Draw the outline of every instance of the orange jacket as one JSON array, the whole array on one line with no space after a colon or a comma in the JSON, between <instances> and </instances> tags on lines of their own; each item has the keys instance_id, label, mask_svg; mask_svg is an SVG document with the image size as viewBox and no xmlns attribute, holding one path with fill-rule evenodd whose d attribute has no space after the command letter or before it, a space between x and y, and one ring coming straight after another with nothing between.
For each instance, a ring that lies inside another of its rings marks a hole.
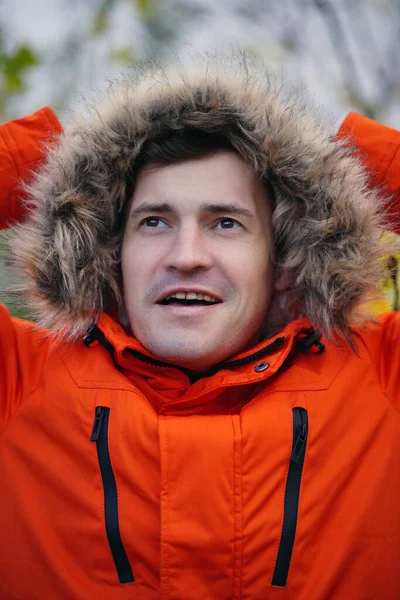
<instances>
[{"instance_id":1,"label":"orange jacket","mask_svg":"<svg viewBox=\"0 0 400 600\"><path fill-rule=\"evenodd\" d=\"M21 218L25 211L21 198L20 181L29 177L29 172L34 170L40 162L45 148L45 143L49 141L51 137L63 131L61 126L52 110L47 106L31 115L0 127L0 174L1 180L0 229L9 225Z\"/></svg>"},{"instance_id":2,"label":"orange jacket","mask_svg":"<svg viewBox=\"0 0 400 600\"><path fill-rule=\"evenodd\" d=\"M392 128L387 127L356 113L349 113L339 129L338 137L349 137L359 149L361 158L368 168L371 179L371 184L382 188L393 200L392 210L388 213L391 218L391 228L395 233L400 234L399 202L400 194L400 177L399 173L400 153L400 132Z\"/></svg>"},{"instance_id":3,"label":"orange jacket","mask_svg":"<svg viewBox=\"0 0 400 600\"><path fill-rule=\"evenodd\" d=\"M160 364L105 313L87 340L64 343L50 338L32 324L14 319L1 307L0 450L0 600L113 600L124 599L157 600L260 600L286 598L298 600L400 600L400 474L399 315L389 314L376 325L356 333L358 353L325 342L325 352L318 353L306 320L293 321L282 331L236 359L213 375L191 383L186 372ZM400 135L353 115L341 130L363 140L366 158L380 183L397 190L400 179L392 162L400 145ZM16 173L38 157L33 139L55 121L46 111L2 128L1 161L7 165L10 139L13 143ZM14 194L14 174L0 188L3 222L20 213ZM381 134L379 149L369 145L368 131L371 127Z\"/></svg>"}]
</instances>

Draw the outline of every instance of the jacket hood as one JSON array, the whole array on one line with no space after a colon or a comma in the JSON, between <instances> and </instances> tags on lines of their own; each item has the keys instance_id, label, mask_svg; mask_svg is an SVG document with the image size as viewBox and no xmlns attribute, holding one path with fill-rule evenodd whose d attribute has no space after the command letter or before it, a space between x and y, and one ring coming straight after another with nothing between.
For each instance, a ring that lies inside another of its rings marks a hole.
<instances>
[{"instance_id":1,"label":"jacket hood","mask_svg":"<svg viewBox=\"0 0 400 600\"><path fill-rule=\"evenodd\" d=\"M290 93L285 96L263 66L256 65L241 55L224 60L213 57L196 59L185 68L182 64L172 67L148 66L111 85L103 97L82 116L78 115L47 154L46 162L28 186L30 212L25 222L15 228L11 244L16 264L21 274L22 292L41 324L70 338L83 334L109 305L119 301L120 276L118 258L122 232L121 223L129 175L144 142L185 126L223 134L235 148L273 188L275 199L273 222L276 256L276 270L287 283L286 290L275 297L268 317L273 329L282 326L295 316L304 315L327 336L341 334L349 339L358 306L375 290L379 276L379 257L382 253L378 229L380 222L377 193L369 188L365 172L348 140L336 141L318 121L301 95Z\"/></svg>"}]
</instances>

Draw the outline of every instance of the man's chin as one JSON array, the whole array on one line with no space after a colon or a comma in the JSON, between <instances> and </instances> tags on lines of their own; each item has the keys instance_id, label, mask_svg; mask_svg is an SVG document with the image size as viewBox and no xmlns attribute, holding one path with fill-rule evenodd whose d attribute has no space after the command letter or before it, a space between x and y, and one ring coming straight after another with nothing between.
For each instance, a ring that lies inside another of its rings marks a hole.
<instances>
[{"instance_id":1,"label":"man's chin","mask_svg":"<svg viewBox=\"0 0 400 600\"><path fill-rule=\"evenodd\" d=\"M202 347L197 349L193 347L193 343L189 342L180 342L176 340L173 347L161 347L157 344L157 348L149 348L156 359L170 364L174 366L197 372L204 372L208 370L217 363L224 359L220 355L207 348Z\"/></svg>"},{"instance_id":2,"label":"man's chin","mask_svg":"<svg viewBox=\"0 0 400 600\"><path fill-rule=\"evenodd\" d=\"M167 356L163 355L158 355L156 358L173 366L184 369L199 373L208 371L212 367L219 361L212 361L209 356L189 356L181 357L183 356L169 355Z\"/></svg>"}]
</instances>

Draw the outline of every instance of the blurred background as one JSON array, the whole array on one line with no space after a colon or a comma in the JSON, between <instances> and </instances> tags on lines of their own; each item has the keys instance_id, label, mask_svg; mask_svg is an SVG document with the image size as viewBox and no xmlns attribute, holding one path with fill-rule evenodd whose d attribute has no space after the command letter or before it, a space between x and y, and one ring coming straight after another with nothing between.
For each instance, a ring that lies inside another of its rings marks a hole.
<instances>
[{"instance_id":1,"label":"blurred background","mask_svg":"<svg viewBox=\"0 0 400 600\"><path fill-rule=\"evenodd\" d=\"M238 45L261 59L273 69L282 72L289 85L304 85L317 105L321 106L333 125L337 127L349 111L354 110L393 127L400 127L400 0L0 0L0 122L32 112L46 104L50 105L63 123L68 122L68 111L84 96L136 63L154 55L216 50ZM384 287L388 305L394 305L394 283L393 264L384 277ZM0 291L4 291L9 281L0 262ZM12 302L8 300L11 309L16 312Z\"/></svg>"}]
</instances>

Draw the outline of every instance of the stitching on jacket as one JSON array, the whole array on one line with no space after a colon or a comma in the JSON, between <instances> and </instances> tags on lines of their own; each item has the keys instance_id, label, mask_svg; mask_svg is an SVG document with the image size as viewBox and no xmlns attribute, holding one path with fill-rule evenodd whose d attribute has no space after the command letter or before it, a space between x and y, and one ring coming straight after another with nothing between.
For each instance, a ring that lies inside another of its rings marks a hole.
<instances>
[{"instance_id":1,"label":"stitching on jacket","mask_svg":"<svg viewBox=\"0 0 400 600\"><path fill-rule=\"evenodd\" d=\"M54 131L49 132L49 137L54 136L53 137L58 135L63 132L61 124L58 119L57 116L49 106L45 106L38 112L42 112L42 113L45 117L52 130L57 128L57 133L53 132Z\"/></svg>"},{"instance_id":2,"label":"stitching on jacket","mask_svg":"<svg viewBox=\"0 0 400 600\"><path fill-rule=\"evenodd\" d=\"M5 145L8 149L9 155L14 163L15 169L18 175L20 174L20 170L19 170L17 162L14 155L14 151L12 150L10 144L9 145L8 135L15 144L15 141L11 134L8 131L6 136L5 134L5 130L4 128L0 128L0 136L3 140Z\"/></svg>"},{"instance_id":3,"label":"stitching on jacket","mask_svg":"<svg viewBox=\"0 0 400 600\"><path fill-rule=\"evenodd\" d=\"M64 358L62 350L58 349L56 352L67 371L77 387L80 389L93 389L93 387L105 390L120 391L124 391L136 393L142 397L145 401L147 399L129 380L125 375L127 382L126 386L118 381L106 379L104 380L92 379L88 379L80 377L75 367L71 362ZM113 387L104 387L104 385L111 386Z\"/></svg>"},{"instance_id":4,"label":"stitching on jacket","mask_svg":"<svg viewBox=\"0 0 400 600\"><path fill-rule=\"evenodd\" d=\"M22 405L29 400L29 399L35 392L39 387L43 380L42 376L39 376L36 383L31 389L27 390L25 394L22 394L22 389L19 394L20 396L17 408L10 414L4 428L0 432L0 437L4 434L8 427L12 419L19 411ZM18 332L14 322L10 318L13 334L15 335L16 353L17 353L16 360L19 374L21 367L19 357L20 353ZM46 359L42 361L42 366L41 373L43 374L44 370L44 366L48 360L51 353L51 349L47 348L47 354Z\"/></svg>"},{"instance_id":5,"label":"stitching on jacket","mask_svg":"<svg viewBox=\"0 0 400 600\"><path fill-rule=\"evenodd\" d=\"M241 438L240 415L232 415L231 417L233 436L233 504L234 536L234 546L232 589L232 600L236 600L241 598L242 583L243 541L242 504L242 487L241 452Z\"/></svg>"},{"instance_id":6,"label":"stitching on jacket","mask_svg":"<svg viewBox=\"0 0 400 600\"><path fill-rule=\"evenodd\" d=\"M236 596L235 591L236 586L235 583L237 568L237 540L238 536L237 527L237 517L236 494L236 440L235 429L234 416L231 416L231 420L233 440L232 448L233 452L232 461L232 480L233 502L233 532L234 536L233 543L233 554L232 577L232 600L235 600Z\"/></svg>"},{"instance_id":7,"label":"stitching on jacket","mask_svg":"<svg viewBox=\"0 0 400 600\"><path fill-rule=\"evenodd\" d=\"M395 151L386 168L385 169L383 179L384 182L387 183L386 180L387 174L390 168L397 158L398 155L400 155L400 144L399 142Z\"/></svg>"},{"instance_id":8,"label":"stitching on jacket","mask_svg":"<svg viewBox=\"0 0 400 600\"><path fill-rule=\"evenodd\" d=\"M309 379L303 378L297 386L287 384L287 387L279 385L279 380L271 384L268 389L268 393L276 392L281 393L281 392L286 393L296 392L325 391L329 390L338 378L350 352L352 352L350 346L346 345L342 359L339 364L339 358L338 361L338 367L335 374L332 379L329 379L329 383L320 384L320 386L303 389L305 384L315 385L318 383L318 379ZM329 347L326 349L330 350L333 349ZM296 375L296 380L300 380L299 379ZM327 379L325 376L324 383ZM324 368L324 373L327 371Z\"/></svg>"},{"instance_id":9,"label":"stitching on jacket","mask_svg":"<svg viewBox=\"0 0 400 600\"><path fill-rule=\"evenodd\" d=\"M366 351L371 363L373 372L377 383L379 388L389 404L395 412L396 414L400 416L400 412L397 408L394 403L394 399L392 400L387 394L383 388L380 379L377 366L371 355L369 347L365 339L360 335L360 339ZM383 332L384 333L385 326L382 326Z\"/></svg>"},{"instance_id":10,"label":"stitching on jacket","mask_svg":"<svg viewBox=\"0 0 400 600\"><path fill-rule=\"evenodd\" d=\"M161 545L161 563L160 568L163 571L161 579L162 583L163 597L166 600L170 599L170 593L171 589L170 582L170 570L169 565L170 549L168 539L165 543L165 537L168 538L169 528L169 502L168 489L169 467L169 437L167 425L168 418L163 417L162 423L163 423L162 431L164 439L164 449L163 453L164 457L164 483L162 495L162 500L164 504L162 519L163 519L162 528L164 531L164 539ZM164 566L164 559L166 566ZM163 553L165 558L163 559ZM160 414L158 418L160 419Z\"/></svg>"}]
</instances>

